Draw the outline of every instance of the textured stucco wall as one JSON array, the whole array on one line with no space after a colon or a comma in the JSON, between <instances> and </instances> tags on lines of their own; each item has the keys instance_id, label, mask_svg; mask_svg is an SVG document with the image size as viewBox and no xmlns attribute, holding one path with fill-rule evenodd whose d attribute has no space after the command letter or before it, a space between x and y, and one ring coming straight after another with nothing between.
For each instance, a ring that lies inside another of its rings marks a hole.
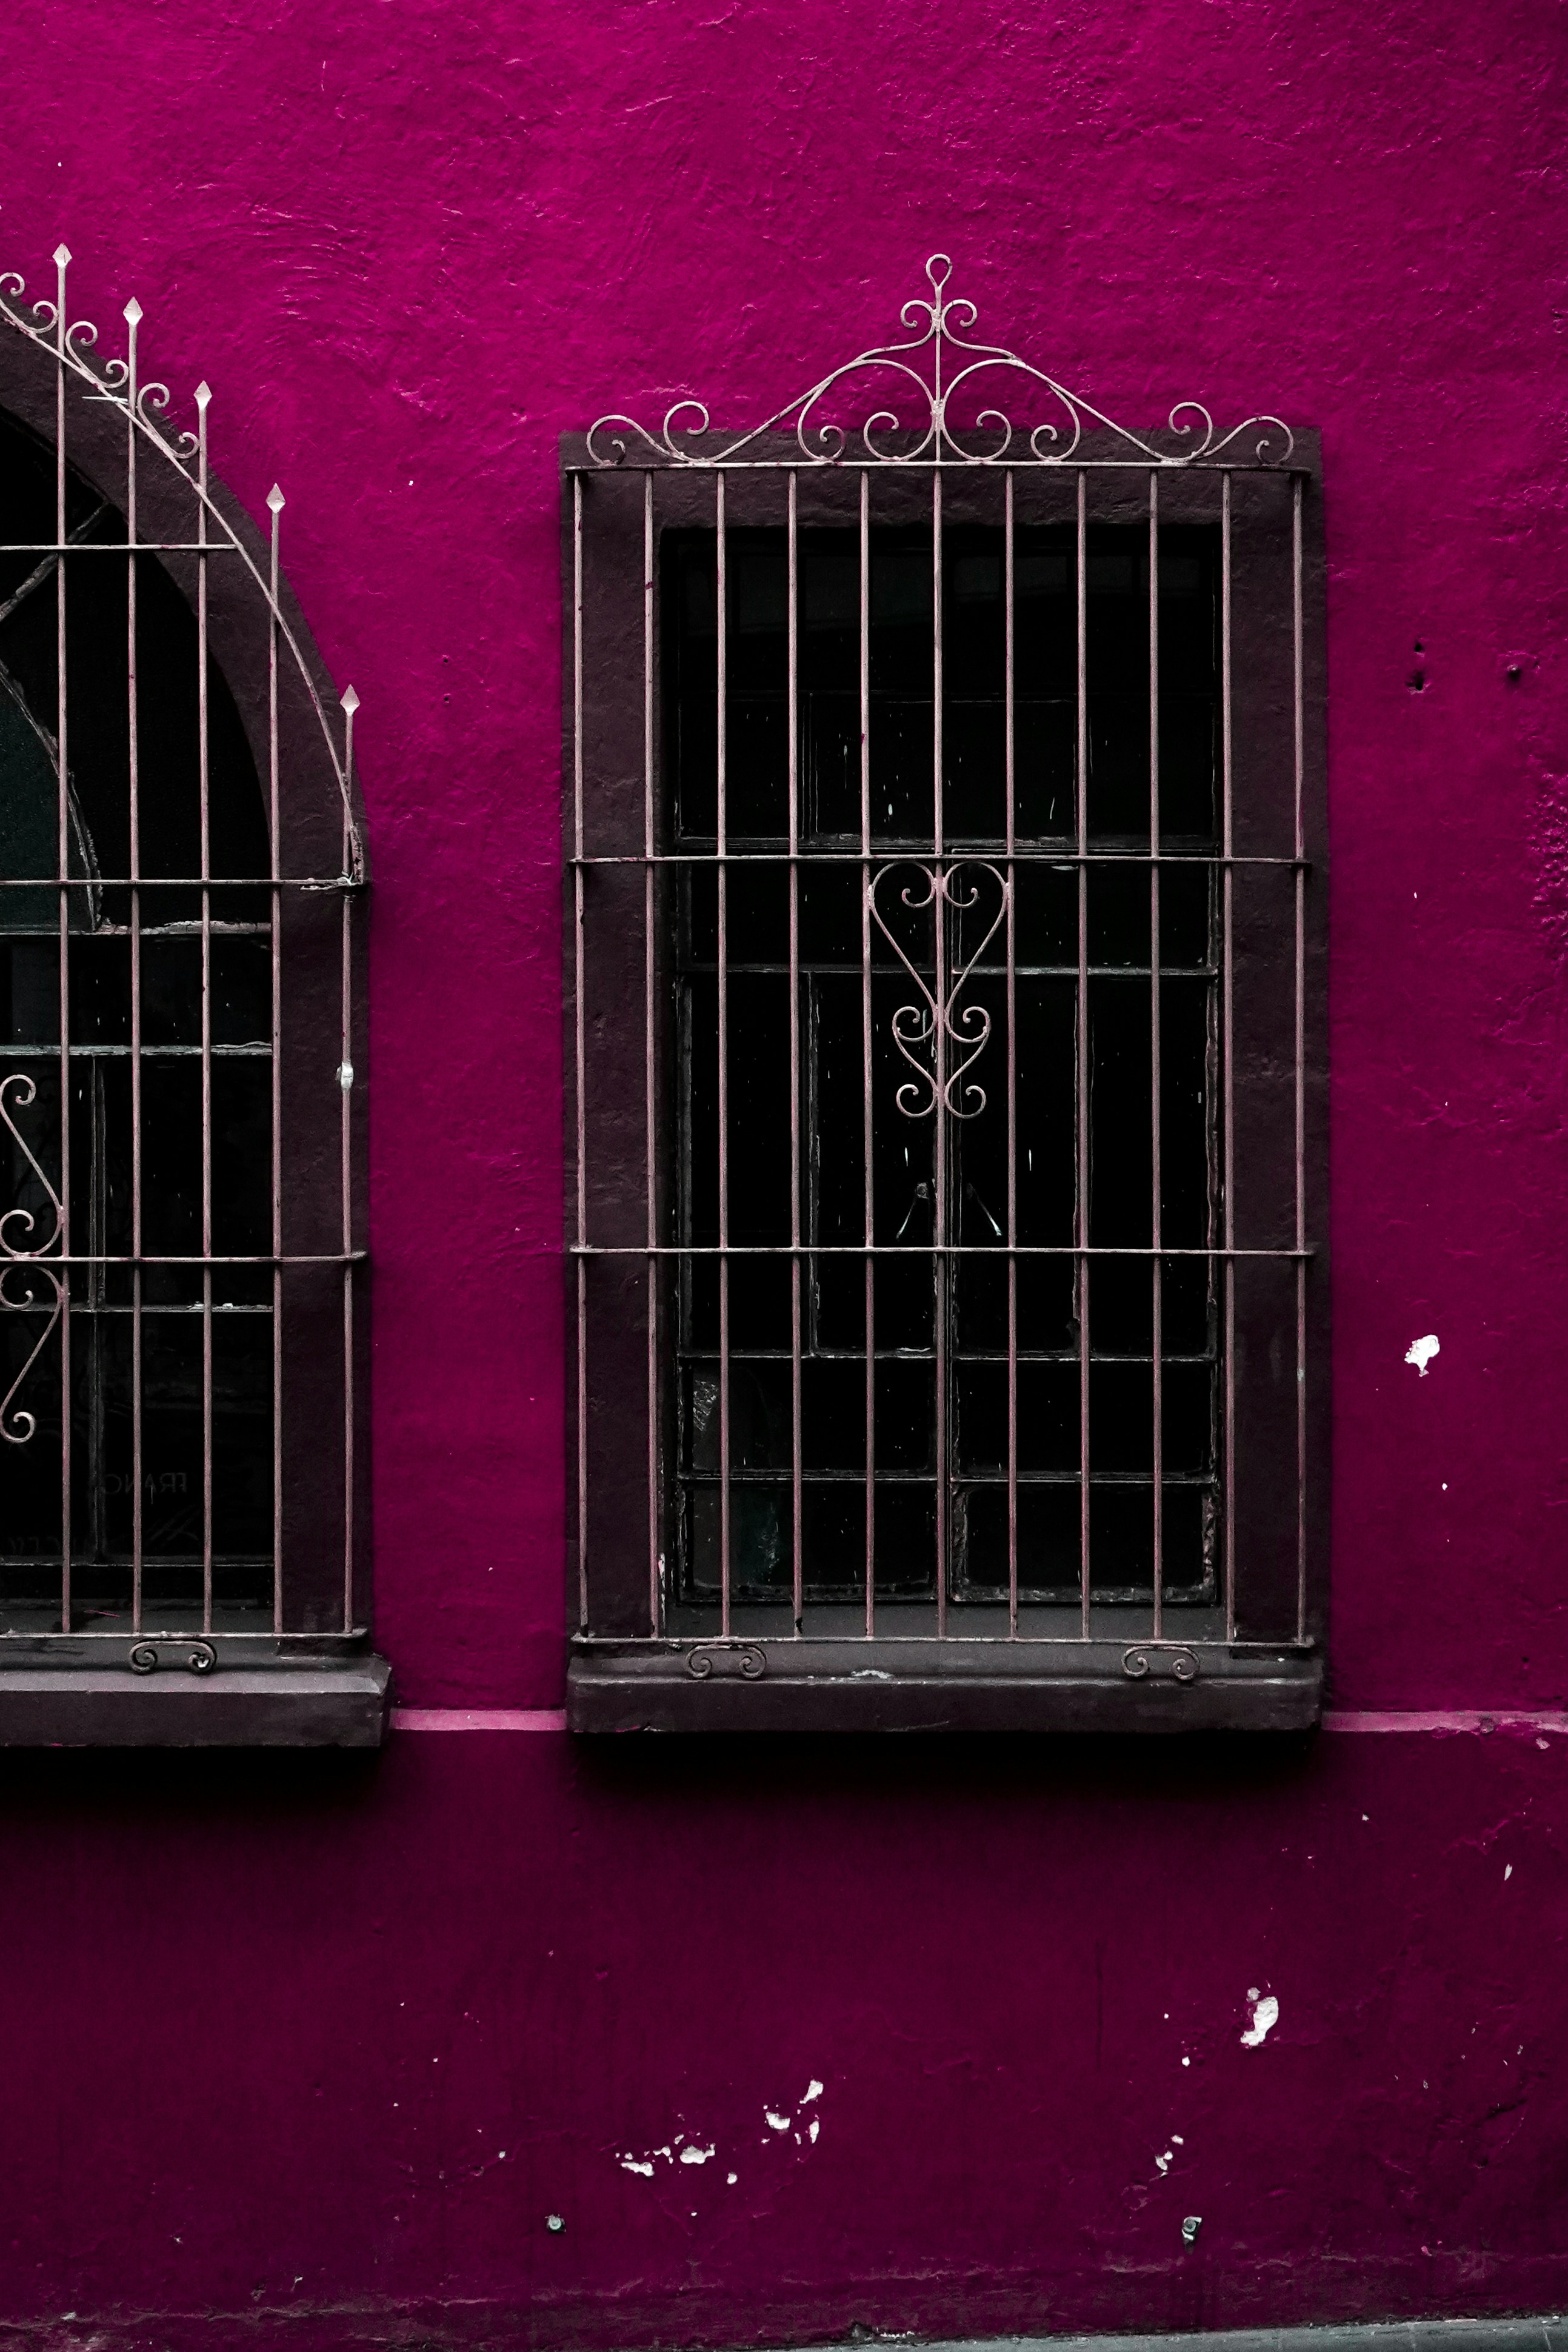
<instances>
[{"instance_id":1,"label":"textured stucco wall","mask_svg":"<svg viewBox=\"0 0 1568 2352\"><path fill-rule=\"evenodd\" d=\"M1134 424L1196 394L1227 419L1260 405L1323 428L1330 560L1335 1388L1334 1704L1341 1708L1554 1706L1568 1696L1563 1562L1568 781L1564 759L1563 17L1552 4L1111 0L1111 5L548 5L39 1L8 23L0 257L45 291L59 236L75 251L73 310L104 327L139 296L144 362L177 389L212 382L214 463L254 510L282 478L287 564L334 676L355 684L372 853L375 1489L380 1632L409 1704L552 1706L562 1675L557 432L690 388L745 420L893 324L938 246L994 332ZM890 1747L572 1752L559 1735L399 1736L380 1766L15 1758L0 1768L5 2054L0 2322L78 2311L57 2340L227 2346L255 2327L313 2352L350 2340L627 2341L888 2326L1193 2324L1568 2300L1557 2212L1565 2159L1568 1740L1328 1736L1291 1758ZM1242 2047L1249 1986L1281 2003L1267 2042ZM700 2167L646 2157L683 2128L718 2152ZM1443 1352L1424 1381L1401 1358L1428 1330Z\"/></svg>"}]
</instances>

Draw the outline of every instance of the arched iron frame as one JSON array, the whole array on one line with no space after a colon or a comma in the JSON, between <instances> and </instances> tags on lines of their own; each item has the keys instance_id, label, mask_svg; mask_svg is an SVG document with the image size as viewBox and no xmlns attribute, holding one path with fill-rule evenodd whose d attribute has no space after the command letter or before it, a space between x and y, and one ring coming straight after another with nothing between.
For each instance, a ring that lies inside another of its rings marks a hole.
<instances>
[{"instance_id":1,"label":"arched iron frame","mask_svg":"<svg viewBox=\"0 0 1568 2352\"><path fill-rule=\"evenodd\" d=\"M67 247L59 247L53 295L32 298L19 275L0 276L0 404L53 453L57 501L53 541L0 543L0 553L35 559L34 589L53 572L57 636L61 1106L65 1105L71 1037L68 941L72 896L89 885L71 868L67 615L74 565L122 560L127 566L130 793L137 809L136 581L143 564L160 565L187 602L195 621L203 871L179 880L202 895L204 1197L211 1196L211 1044L206 1003L213 929L206 821L209 677L221 672L239 714L267 806L271 919L271 1250L256 1260L272 1273L273 1548L271 1625L241 1632L214 1609L212 1570L212 1266L209 1216L204 1239L204 1597L199 1623L186 1611L166 1622L141 1591L140 1389L134 1429L137 1528L130 1621L106 1629L76 1622L71 1591L70 1332L72 1286L89 1261L70 1224L69 1181L50 1186L25 1127L30 1080L0 1063L0 1116L44 1182L53 1221L15 1213L0 1228L0 1297L9 1308L42 1307L60 1338L62 1532L58 1628L52 1633L0 1632L0 1739L49 1735L37 1706L7 1708L8 1668L90 1665L72 1702L80 1736L93 1738L98 1683L128 1670L144 1691L207 1681L202 1698L232 1702L207 1711L208 1730L139 1728L103 1737L290 1740L380 1738L387 1674L371 1655L366 1423L364 926L359 908L368 879L363 818L354 769L355 689L336 693L280 567L282 489L271 489L265 537L209 467L209 386L196 387L193 426L176 425L169 389L144 372L140 303L125 304L125 356L99 357L96 328L69 317ZM67 530L68 483L81 478L124 522L115 544L73 542ZM138 858L134 817L130 872L94 879L125 887L132 905L132 1154L140 1182ZM12 1445L30 1437L24 1379L37 1370L41 1341L5 1403L5 1436ZM138 1318L144 1265L138 1230L127 1265ZM270 1694L261 1710L246 1706L233 1668ZM312 1704L292 1710L276 1699L309 1690Z\"/></svg>"}]
</instances>

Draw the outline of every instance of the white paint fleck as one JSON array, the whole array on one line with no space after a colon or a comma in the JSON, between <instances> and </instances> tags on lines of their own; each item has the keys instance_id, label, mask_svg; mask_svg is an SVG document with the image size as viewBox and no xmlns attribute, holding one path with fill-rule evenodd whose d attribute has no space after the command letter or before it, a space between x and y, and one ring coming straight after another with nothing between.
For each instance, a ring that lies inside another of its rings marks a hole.
<instances>
[{"instance_id":1,"label":"white paint fleck","mask_svg":"<svg viewBox=\"0 0 1568 2352\"><path fill-rule=\"evenodd\" d=\"M1252 2027L1239 2037L1243 2046L1253 2048L1260 2046L1279 2019L1280 2006L1278 1999L1271 1995L1258 1999L1255 1992L1249 1991L1249 1999L1254 2001Z\"/></svg>"},{"instance_id":2,"label":"white paint fleck","mask_svg":"<svg viewBox=\"0 0 1568 2352\"><path fill-rule=\"evenodd\" d=\"M825 2087L821 2081L813 2078L810 2082L800 2104L803 2105L809 2104L821 2097Z\"/></svg>"},{"instance_id":3,"label":"white paint fleck","mask_svg":"<svg viewBox=\"0 0 1568 2352\"><path fill-rule=\"evenodd\" d=\"M1512 1864L1510 1864L1505 1866L1504 1874L1503 1873L1505 1882L1511 1877L1512 1872Z\"/></svg>"},{"instance_id":4,"label":"white paint fleck","mask_svg":"<svg viewBox=\"0 0 1568 2352\"><path fill-rule=\"evenodd\" d=\"M1406 1353L1404 1362L1416 1366L1420 1377L1426 1377L1429 1363L1440 1351L1440 1341L1436 1334L1428 1334L1415 1340Z\"/></svg>"},{"instance_id":5,"label":"white paint fleck","mask_svg":"<svg viewBox=\"0 0 1568 2352\"><path fill-rule=\"evenodd\" d=\"M653 2170L653 2161L643 2161L627 2155L620 2158L622 2168L632 2173L651 2178Z\"/></svg>"},{"instance_id":6,"label":"white paint fleck","mask_svg":"<svg viewBox=\"0 0 1568 2352\"><path fill-rule=\"evenodd\" d=\"M1185 2054L1181 2060L1181 2063L1184 2068L1190 2066L1190 2058Z\"/></svg>"},{"instance_id":7,"label":"white paint fleck","mask_svg":"<svg viewBox=\"0 0 1568 2352\"><path fill-rule=\"evenodd\" d=\"M1260 1989L1255 1986L1248 1989L1247 1999L1250 2001L1255 2002L1260 1998Z\"/></svg>"},{"instance_id":8,"label":"white paint fleck","mask_svg":"<svg viewBox=\"0 0 1568 2352\"><path fill-rule=\"evenodd\" d=\"M1155 2158L1157 2170L1162 2177L1166 2174L1173 2158L1171 2151L1167 2151Z\"/></svg>"},{"instance_id":9,"label":"white paint fleck","mask_svg":"<svg viewBox=\"0 0 1568 2352\"><path fill-rule=\"evenodd\" d=\"M734 2172L729 2172L727 2177L727 2185L737 2185L738 2178L737 2174Z\"/></svg>"},{"instance_id":10,"label":"white paint fleck","mask_svg":"<svg viewBox=\"0 0 1568 2352\"><path fill-rule=\"evenodd\" d=\"M700 2148L694 2143L683 2148L679 2161L684 2165L701 2165L711 2159L716 2152L714 2147Z\"/></svg>"},{"instance_id":11,"label":"white paint fleck","mask_svg":"<svg viewBox=\"0 0 1568 2352\"><path fill-rule=\"evenodd\" d=\"M789 2128L789 2119L788 2116L776 2114L772 2111L765 2109L765 2120L776 2132L784 2132Z\"/></svg>"},{"instance_id":12,"label":"white paint fleck","mask_svg":"<svg viewBox=\"0 0 1568 2352\"><path fill-rule=\"evenodd\" d=\"M1174 2134L1170 2135L1173 2146L1177 2147L1185 2146L1184 2136Z\"/></svg>"},{"instance_id":13,"label":"white paint fleck","mask_svg":"<svg viewBox=\"0 0 1568 2352\"><path fill-rule=\"evenodd\" d=\"M814 2145L818 2138L820 2131L820 2119L812 2118L809 2127L809 2139Z\"/></svg>"}]
</instances>

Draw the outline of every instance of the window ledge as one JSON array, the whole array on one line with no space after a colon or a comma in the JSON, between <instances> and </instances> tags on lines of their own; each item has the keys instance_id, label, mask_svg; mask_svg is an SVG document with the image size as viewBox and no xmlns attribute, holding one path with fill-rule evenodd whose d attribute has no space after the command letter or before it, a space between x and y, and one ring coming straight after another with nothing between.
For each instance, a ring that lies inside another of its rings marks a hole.
<instances>
[{"instance_id":1,"label":"window ledge","mask_svg":"<svg viewBox=\"0 0 1568 2352\"><path fill-rule=\"evenodd\" d=\"M391 1673L386 1660L370 1654L264 1668L225 1668L199 1675L184 1671L136 1673L124 1666L0 1666L0 1747L300 1747L380 1748L385 1736Z\"/></svg>"},{"instance_id":2,"label":"window ledge","mask_svg":"<svg viewBox=\"0 0 1568 2352\"><path fill-rule=\"evenodd\" d=\"M567 1723L571 1731L971 1731L1141 1734L1205 1730L1293 1731L1316 1725L1322 1706L1322 1659L1319 1653L1119 1639L1056 1645L977 1642L956 1636L941 1643L774 1640L674 1644L600 1640L574 1643L568 1675Z\"/></svg>"}]
</instances>

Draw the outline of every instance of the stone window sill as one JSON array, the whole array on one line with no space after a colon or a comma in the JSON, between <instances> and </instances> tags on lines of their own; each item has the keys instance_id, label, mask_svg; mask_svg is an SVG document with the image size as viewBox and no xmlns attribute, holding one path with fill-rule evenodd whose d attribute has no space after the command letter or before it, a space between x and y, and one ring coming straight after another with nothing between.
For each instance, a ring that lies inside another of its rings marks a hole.
<instances>
[{"instance_id":1,"label":"stone window sill","mask_svg":"<svg viewBox=\"0 0 1568 2352\"><path fill-rule=\"evenodd\" d=\"M851 1641L737 1640L730 1643L663 1643L599 1640L574 1643L568 1677L567 1724L571 1732L937 1731L1138 1734L1197 1731L1301 1731L1318 1723L1322 1704L1322 1661L1320 1652L1288 1648L1242 1649L1100 1639L1059 1647L946 1640L940 1645Z\"/></svg>"},{"instance_id":2,"label":"stone window sill","mask_svg":"<svg viewBox=\"0 0 1568 2352\"><path fill-rule=\"evenodd\" d=\"M135 1671L124 1663L0 1663L0 1747L380 1748L386 1735L391 1668L372 1653L276 1663L230 1665L222 1658L206 1671L190 1672L183 1655L200 1645L160 1639L147 1645L161 1654L153 1670Z\"/></svg>"}]
</instances>

